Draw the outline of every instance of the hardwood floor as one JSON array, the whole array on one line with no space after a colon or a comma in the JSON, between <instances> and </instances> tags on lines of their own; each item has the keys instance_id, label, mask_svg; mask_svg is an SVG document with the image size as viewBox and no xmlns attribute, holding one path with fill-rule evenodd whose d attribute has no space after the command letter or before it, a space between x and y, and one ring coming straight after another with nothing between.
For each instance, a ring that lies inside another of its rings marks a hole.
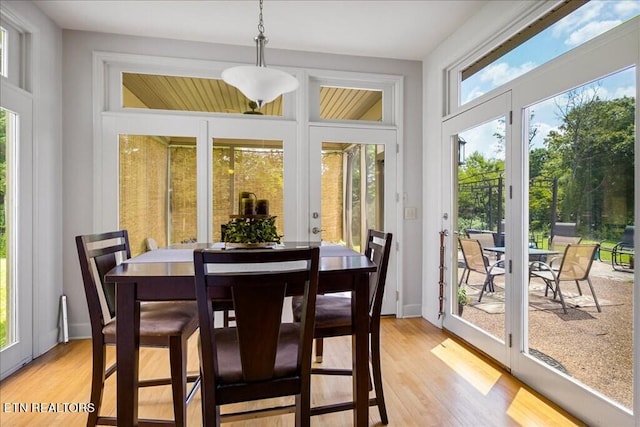
<instances>
[{"instance_id":1,"label":"hardwood floor","mask_svg":"<svg viewBox=\"0 0 640 427\"><path fill-rule=\"evenodd\" d=\"M382 321L382 364L385 394L390 426L583 426L583 424L519 382L503 370L422 319L401 319L387 318ZM79 340L58 346L0 383L0 426L81 426L86 424L86 414L77 411L81 404L86 404L89 396L91 364L91 349L89 340ZM351 395L350 378L314 376L312 383L312 405L349 400ZM140 417L172 418L170 387L156 387L140 391ZM141 354L141 378L168 376L168 355L166 350L142 349ZM325 339L324 366L348 367L350 363L350 338ZM231 427L293 425L293 414L225 424ZM351 411L312 417L313 426L348 426L352 424ZM115 414L115 376L108 380L101 414ZM188 409L189 426L201 426L200 398L199 391ZM198 366L196 339L191 338L188 370L195 372ZM380 425L377 407L370 409L370 425ZM17 404L23 404L24 413ZM110 349L109 358L115 353Z\"/></svg>"}]
</instances>

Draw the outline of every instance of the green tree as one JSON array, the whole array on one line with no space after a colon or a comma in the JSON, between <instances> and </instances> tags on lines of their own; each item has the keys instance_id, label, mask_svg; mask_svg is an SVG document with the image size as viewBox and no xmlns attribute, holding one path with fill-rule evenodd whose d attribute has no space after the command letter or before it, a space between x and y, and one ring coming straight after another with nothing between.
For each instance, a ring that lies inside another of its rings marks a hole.
<instances>
[{"instance_id":1,"label":"green tree","mask_svg":"<svg viewBox=\"0 0 640 427\"><path fill-rule=\"evenodd\" d=\"M466 157L465 163L459 166L458 173L458 222L462 232L465 228L486 229L492 229L496 232L504 212L504 199L501 195L503 190L504 161L496 158L486 159L480 152L474 152Z\"/></svg>"},{"instance_id":2,"label":"green tree","mask_svg":"<svg viewBox=\"0 0 640 427\"><path fill-rule=\"evenodd\" d=\"M548 160L541 172L546 176L559 179L559 220L576 222L583 234L602 234L598 237L613 237L606 235L607 227L613 225L622 226L633 223L634 167L635 99L627 97L610 100L599 99L597 88L594 92L583 89L568 92L566 105L558 106L558 113L562 123L558 131L551 131L545 142L548 152Z\"/></svg>"}]
</instances>

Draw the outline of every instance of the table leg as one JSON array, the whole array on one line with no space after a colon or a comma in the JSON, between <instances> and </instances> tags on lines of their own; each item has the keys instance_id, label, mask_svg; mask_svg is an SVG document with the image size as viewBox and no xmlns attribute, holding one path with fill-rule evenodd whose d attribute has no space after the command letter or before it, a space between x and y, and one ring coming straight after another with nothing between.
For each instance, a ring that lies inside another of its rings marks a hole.
<instances>
[{"instance_id":1,"label":"table leg","mask_svg":"<svg viewBox=\"0 0 640 427\"><path fill-rule=\"evenodd\" d=\"M120 284L116 289L117 298L117 335L116 350L117 372L117 426L138 426L138 377L139 345L140 305L136 298L136 284Z\"/></svg>"},{"instance_id":2,"label":"table leg","mask_svg":"<svg viewBox=\"0 0 640 427\"><path fill-rule=\"evenodd\" d=\"M354 426L368 426L369 375L368 373L369 351L369 277L367 272L354 279L360 283L356 283L354 295L352 299L352 311L354 330L354 335L352 335L353 367L353 391L355 406L353 413L354 419Z\"/></svg>"}]
</instances>

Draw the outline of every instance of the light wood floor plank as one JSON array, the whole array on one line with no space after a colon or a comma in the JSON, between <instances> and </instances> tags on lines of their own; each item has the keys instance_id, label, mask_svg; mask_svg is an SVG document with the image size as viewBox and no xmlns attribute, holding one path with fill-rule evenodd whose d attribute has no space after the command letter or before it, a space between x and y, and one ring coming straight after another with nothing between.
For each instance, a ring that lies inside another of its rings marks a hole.
<instances>
[{"instance_id":1,"label":"light wood floor plank","mask_svg":"<svg viewBox=\"0 0 640 427\"><path fill-rule=\"evenodd\" d=\"M491 363L455 339L421 319L387 319L382 321L382 368L390 426L436 426L441 427L456 426L583 426L583 424L519 382L501 368ZM86 414L70 412L16 412L12 404L23 403L30 409L32 404L80 404L88 402L90 383L91 349L89 340L79 340L58 346L0 383L0 426L83 426L86 421ZM312 404L317 405L351 399L351 381L349 377L314 376L312 383ZM157 387L141 390L139 415L143 417L172 418L170 387ZM166 350L141 349L141 378L168 376L168 358ZM323 366L346 367L350 366L350 341L349 337L326 339ZM293 426L293 415L280 416L225 424L231 427ZM351 411L312 417L312 426L350 426L352 421ZM115 414L115 376L108 380L101 414ZM189 426L201 427L200 396L199 391L188 409ZM198 368L196 337L190 341L189 370L194 373ZM380 425L380 418L376 407L370 409L370 425ZM238 405L243 408L254 408L260 404ZM109 357L113 358L114 353L110 348ZM292 402L281 398L278 402Z\"/></svg>"}]
</instances>

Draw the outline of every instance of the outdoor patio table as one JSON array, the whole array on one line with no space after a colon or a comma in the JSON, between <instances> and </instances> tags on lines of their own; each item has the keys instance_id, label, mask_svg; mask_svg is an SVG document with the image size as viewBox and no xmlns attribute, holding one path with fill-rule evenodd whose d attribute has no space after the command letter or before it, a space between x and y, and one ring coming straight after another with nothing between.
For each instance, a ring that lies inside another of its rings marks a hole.
<instances>
[{"instance_id":1,"label":"outdoor patio table","mask_svg":"<svg viewBox=\"0 0 640 427\"><path fill-rule=\"evenodd\" d=\"M138 426L138 415L139 317L140 301L195 300L193 248L208 248L224 250L221 245L196 243L148 252L128 260L107 273L105 281L116 284L117 293L117 327L116 360L118 365L117 386L117 426ZM376 270L376 266L364 255L343 247L320 245L319 292L326 293L332 292L353 291L352 308L354 319L354 333L352 337L353 393L355 405L353 412L354 426L368 426L369 390L368 359L369 319L369 273ZM305 247L315 243L286 243L281 247Z\"/></svg>"},{"instance_id":2,"label":"outdoor patio table","mask_svg":"<svg viewBox=\"0 0 640 427\"><path fill-rule=\"evenodd\" d=\"M545 259L549 255L557 255L561 253L555 250L532 248L528 248L530 260L539 261ZM505 247L488 247L483 249L490 252L493 252L500 255L504 255L505 251Z\"/></svg>"}]
</instances>

